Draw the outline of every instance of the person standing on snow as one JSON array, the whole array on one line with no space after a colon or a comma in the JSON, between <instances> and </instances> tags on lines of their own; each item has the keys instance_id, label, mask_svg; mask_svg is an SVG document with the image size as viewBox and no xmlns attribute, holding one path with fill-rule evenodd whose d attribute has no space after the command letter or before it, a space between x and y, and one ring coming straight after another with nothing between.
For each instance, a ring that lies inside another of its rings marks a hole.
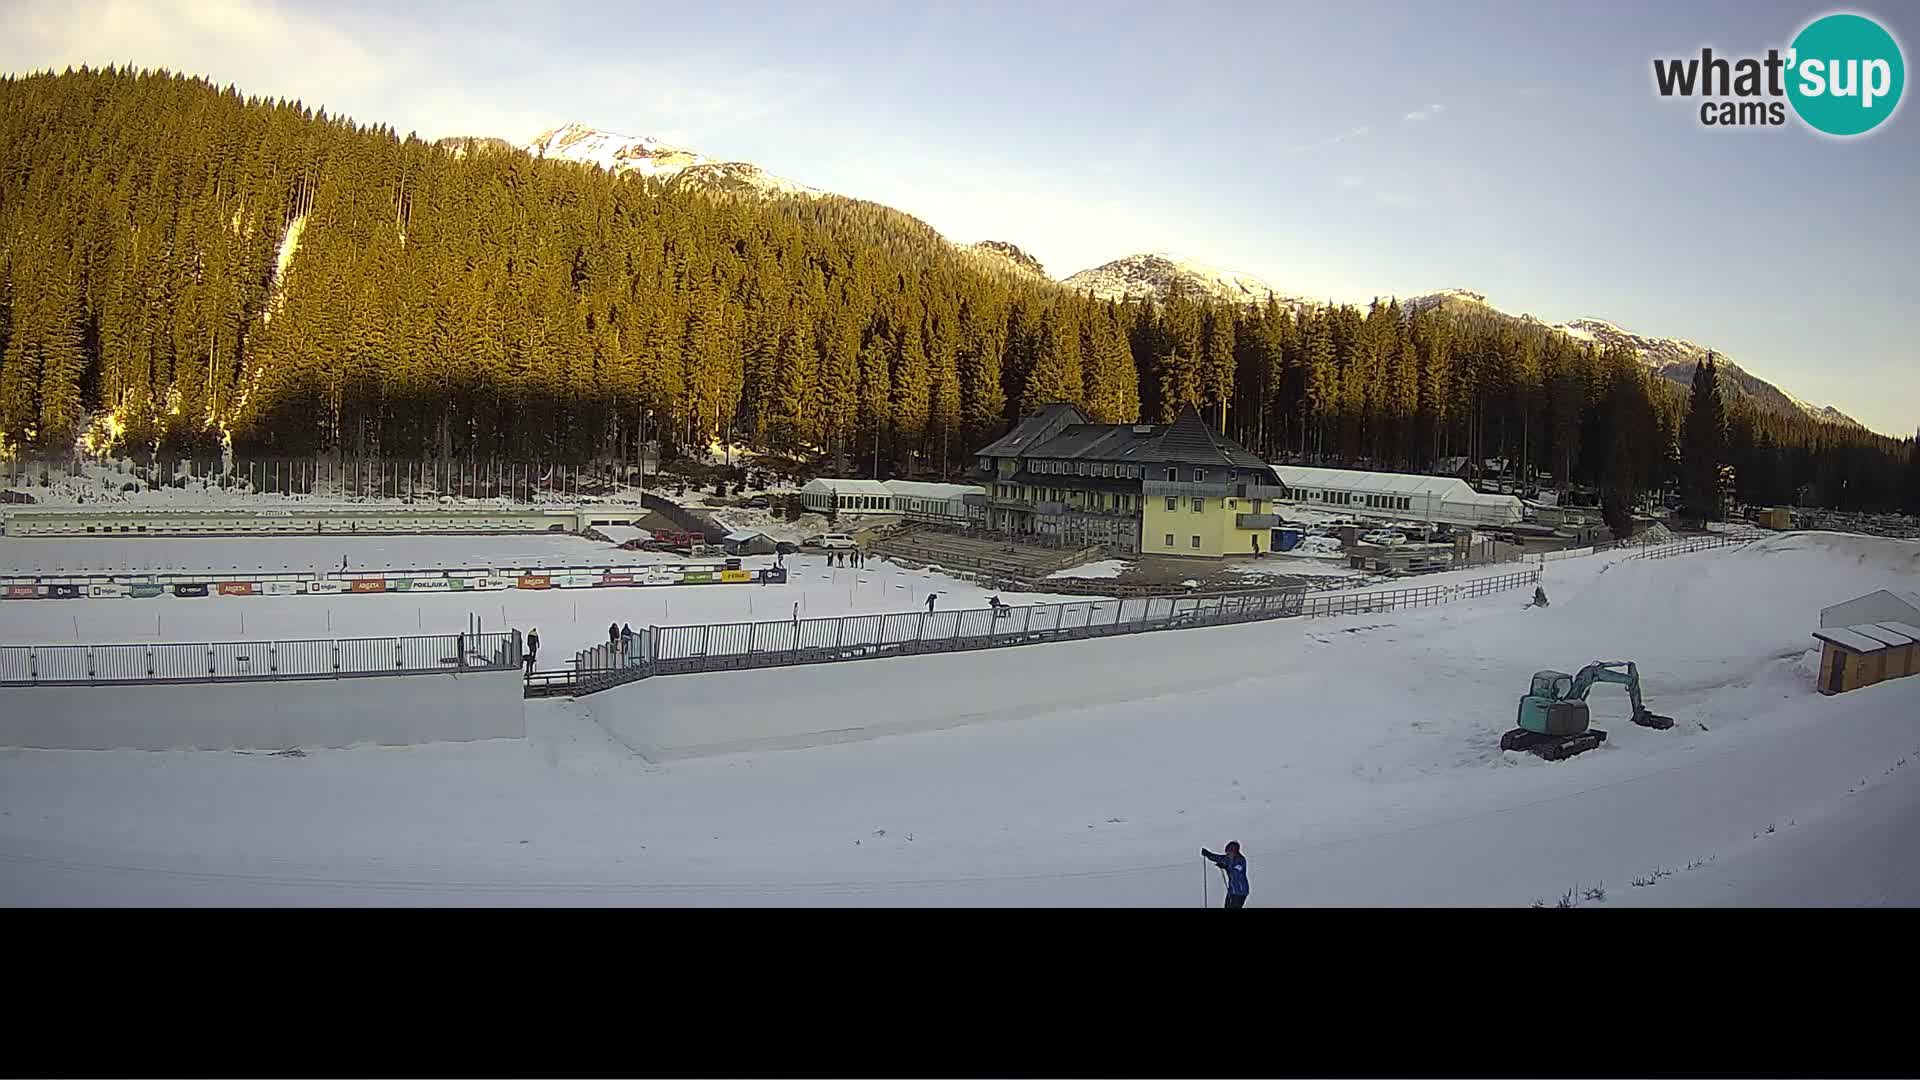
<instances>
[{"instance_id":1,"label":"person standing on snow","mask_svg":"<svg viewBox=\"0 0 1920 1080\"><path fill-rule=\"evenodd\" d=\"M620 646L621 636L619 627L617 623L610 623L609 628L609 644L611 649L616 649Z\"/></svg>"},{"instance_id":2,"label":"person standing on snow","mask_svg":"<svg viewBox=\"0 0 1920 1080\"><path fill-rule=\"evenodd\" d=\"M926 600L928 613L932 613L934 610L936 593L930 591Z\"/></svg>"},{"instance_id":3,"label":"person standing on snow","mask_svg":"<svg viewBox=\"0 0 1920 1080\"><path fill-rule=\"evenodd\" d=\"M539 637L537 628L532 628L526 638L525 666L530 674L536 662L539 643Z\"/></svg>"},{"instance_id":4,"label":"person standing on snow","mask_svg":"<svg viewBox=\"0 0 1920 1080\"><path fill-rule=\"evenodd\" d=\"M1228 889L1224 907L1229 910L1243 908L1250 891L1247 877L1246 860L1240 853L1239 842L1233 841L1225 845L1224 854L1215 854L1203 847L1201 854L1226 874Z\"/></svg>"}]
</instances>

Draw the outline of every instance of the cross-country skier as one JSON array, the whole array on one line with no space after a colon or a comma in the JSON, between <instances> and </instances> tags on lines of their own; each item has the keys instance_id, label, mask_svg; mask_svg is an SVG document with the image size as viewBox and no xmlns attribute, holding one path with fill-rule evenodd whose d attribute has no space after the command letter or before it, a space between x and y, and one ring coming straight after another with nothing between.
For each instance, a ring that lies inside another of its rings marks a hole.
<instances>
[{"instance_id":1,"label":"cross-country skier","mask_svg":"<svg viewBox=\"0 0 1920 1080\"><path fill-rule=\"evenodd\" d=\"M1245 857L1240 854L1240 846L1236 840L1225 845L1224 854L1215 854L1203 848L1201 854L1224 872L1227 878L1228 888L1224 908L1229 909L1244 908L1249 892Z\"/></svg>"}]
</instances>

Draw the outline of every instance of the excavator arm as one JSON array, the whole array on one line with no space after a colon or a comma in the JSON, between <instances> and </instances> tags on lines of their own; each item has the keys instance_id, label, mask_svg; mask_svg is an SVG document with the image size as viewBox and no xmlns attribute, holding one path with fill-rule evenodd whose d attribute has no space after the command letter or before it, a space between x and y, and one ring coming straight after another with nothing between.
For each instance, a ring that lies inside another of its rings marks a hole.
<instances>
[{"instance_id":1,"label":"excavator arm","mask_svg":"<svg viewBox=\"0 0 1920 1080\"><path fill-rule=\"evenodd\" d=\"M1632 721L1642 726L1663 729L1673 726L1672 719L1649 711L1644 704L1636 665L1630 661L1602 661L1589 664L1575 674L1567 699L1584 701L1595 683L1613 683L1626 687L1633 712Z\"/></svg>"}]
</instances>

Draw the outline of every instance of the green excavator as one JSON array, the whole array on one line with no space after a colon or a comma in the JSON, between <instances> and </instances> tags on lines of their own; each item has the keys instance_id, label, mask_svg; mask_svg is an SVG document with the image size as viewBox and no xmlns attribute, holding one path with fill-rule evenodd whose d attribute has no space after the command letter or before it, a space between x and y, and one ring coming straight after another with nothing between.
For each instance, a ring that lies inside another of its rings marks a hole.
<instances>
[{"instance_id":1,"label":"green excavator","mask_svg":"<svg viewBox=\"0 0 1920 1080\"><path fill-rule=\"evenodd\" d=\"M1519 700L1517 727L1502 736L1501 750L1525 750L1548 760L1561 760L1597 747L1608 737L1606 731L1589 727L1589 710L1585 700L1594 683L1624 684L1632 704L1632 723L1661 731L1675 726L1672 718L1649 711L1643 703L1637 666L1631 661L1602 661L1589 664L1574 675L1548 670L1534 673L1530 691Z\"/></svg>"}]
</instances>

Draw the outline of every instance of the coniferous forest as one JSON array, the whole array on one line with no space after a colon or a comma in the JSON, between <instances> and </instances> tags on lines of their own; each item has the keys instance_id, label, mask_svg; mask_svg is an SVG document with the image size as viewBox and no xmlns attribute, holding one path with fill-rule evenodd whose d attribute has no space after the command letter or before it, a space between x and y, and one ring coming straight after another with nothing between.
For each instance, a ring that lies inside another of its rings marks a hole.
<instances>
[{"instance_id":1,"label":"coniferous forest","mask_svg":"<svg viewBox=\"0 0 1920 1080\"><path fill-rule=\"evenodd\" d=\"M112 69L0 78L0 453L63 455L76 441L135 457L213 457L229 439L236 459L342 455L432 461L634 462L643 442L672 449L726 440L806 457L824 452L891 475L950 476L1024 411L1053 400L1074 401L1099 420L1164 421L1188 401L1221 430L1271 459L1425 471L1441 458L1495 458L1623 496L1678 483L1686 392L1653 377L1631 352L1596 349L1512 318L1431 307L1239 308L1177 293L1161 303L1098 301L965 253L910 216L869 202L707 195L475 142L444 145L180 75ZM1912 443L1727 400L1720 452L1743 502L1891 510L1915 487Z\"/></svg>"}]
</instances>

